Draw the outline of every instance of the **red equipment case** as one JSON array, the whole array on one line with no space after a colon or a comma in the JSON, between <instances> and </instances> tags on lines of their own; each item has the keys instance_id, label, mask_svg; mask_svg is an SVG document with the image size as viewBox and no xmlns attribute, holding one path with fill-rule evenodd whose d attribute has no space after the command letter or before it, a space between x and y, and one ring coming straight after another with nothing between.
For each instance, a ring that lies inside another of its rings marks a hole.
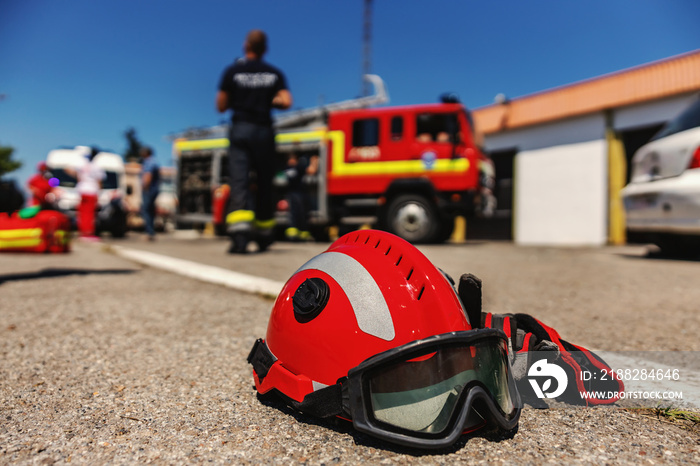
<instances>
[{"instance_id":1,"label":"red equipment case","mask_svg":"<svg viewBox=\"0 0 700 466\"><path fill-rule=\"evenodd\" d=\"M12 252L16 251L31 252L42 252L61 253L70 251L70 238L71 228L69 218L61 212L50 210L42 210L29 218L21 218L17 211L11 215L0 213L0 252Z\"/></svg>"}]
</instances>

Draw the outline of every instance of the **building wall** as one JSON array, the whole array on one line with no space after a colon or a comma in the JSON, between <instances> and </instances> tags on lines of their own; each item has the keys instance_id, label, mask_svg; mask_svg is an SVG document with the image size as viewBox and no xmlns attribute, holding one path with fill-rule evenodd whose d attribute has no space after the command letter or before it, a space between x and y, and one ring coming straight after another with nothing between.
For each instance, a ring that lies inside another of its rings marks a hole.
<instances>
[{"instance_id":1,"label":"building wall","mask_svg":"<svg viewBox=\"0 0 700 466\"><path fill-rule=\"evenodd\" d=\"M485 148L489 151L516 148L520 151L537 149L603 139L605 131L605 119L603 113L555 121L551 123L525 127L513 130L489 134L484 139Z\"/></svg>"},{"instance_id":2,"label":"building wall","mask_svg":"<svg viewBox=\"0 0 700 466\"><path fill-rule=\"evenodd\" d=\"M513 195L513 238L516 243L530 245L601 245L606 243L607 205L607 153L605 139L605 118L603 114L596 114L489 135L485 140L486 149L490 151L517 148L514 164Z\"/></svg>"},{"instance_id":3,"label":"building wall","mask_svg":"<svg viewBox=\"0 0 700 466\"><path fill-rule=\"evenodd\" d=\"M600 246L607 243L610 208L607 129L610 124L615 131L620 131L663 123L677 115L697 97L696 92L633 105L611 109L607 113L601 112L485 135L484 144L488 152L515 149L513 188L513 238L517 244L540 245Z\"/></svg>"},{"instance_id":4,"label":"building wall","mask_svg":"<svg viewBox=\"0 0 700 466\"><path fill-rule=\"evenodd\" d=\"M607 238L607 149L604 139L596 140L523 151L518 154L515 161L515 184L514 239L516 243L527 245L560 245L564 246L603 245Z\"/></svg>"}]
</instances>

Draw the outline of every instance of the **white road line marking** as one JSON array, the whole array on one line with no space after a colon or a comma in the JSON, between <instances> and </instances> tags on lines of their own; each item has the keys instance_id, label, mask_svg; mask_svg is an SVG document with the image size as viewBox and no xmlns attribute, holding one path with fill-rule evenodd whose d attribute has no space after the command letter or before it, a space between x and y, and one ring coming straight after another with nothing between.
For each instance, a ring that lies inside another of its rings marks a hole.
<instances>
[{"instance_id":1,"label":"white road line marking","mask_svg":"<svg viewBox=\"0 0 700 466\"><path fill-rule=\"evenodd\" d=\"M125 248L113 245L109 247L119 255L138 263L207 282L222 285L240 291L263 295L267 297L276 298L283 287L284 283L268 279L245 274L217 267L144 251Z\"/></svg>"},{"instance_id":2,"label":"white road line marking","mask_svg":"<svg viewBox=\"0 0 700 466\"><path fill-rule=\"evenodd\" d=\"M679 380L660 379L632 380L623 380L626 392L682 392L682 399L666 400L651 400L663 405L671 404L678 407L688 407L696 410L700 409L700 372L692 369L681 361L678 366L671 366L645 358L642 352L635 354L633 352L617 353L606 351L595 352L607 362L614 371L621 369L631 369L660 370L664 373L677 369L679 374Z\"/></svg>"}]
</instances>

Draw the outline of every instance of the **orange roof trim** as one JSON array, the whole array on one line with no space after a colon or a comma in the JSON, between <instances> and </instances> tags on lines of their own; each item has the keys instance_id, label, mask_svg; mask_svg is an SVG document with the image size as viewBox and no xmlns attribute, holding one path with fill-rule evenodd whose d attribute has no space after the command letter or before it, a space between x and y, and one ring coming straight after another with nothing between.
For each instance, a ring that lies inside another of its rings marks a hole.
<instances>
[{"instance_id":1,"label":"orange roof trim","mask_svg":"<svg viewBox=\"0 0 700 466\"><path fill-rule=\"evenodd\" d=\"M473 110L476 126L480 132L487 134L605 110L613 108L700 90L700 49L699 50L572 84L514 99L504 104L495 104Z\"/></svg>"}]
</instances>

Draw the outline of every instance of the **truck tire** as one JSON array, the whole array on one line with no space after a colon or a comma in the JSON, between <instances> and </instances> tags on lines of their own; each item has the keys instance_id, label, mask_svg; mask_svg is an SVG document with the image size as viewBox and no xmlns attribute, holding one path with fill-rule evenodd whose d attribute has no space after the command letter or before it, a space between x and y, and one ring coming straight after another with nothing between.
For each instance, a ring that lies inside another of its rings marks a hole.
<instances>
[{"instance_id":1,"label":"truck tire","mask_svg":"<svg viewBox=\"0 0 700 466\"><path fill-rule=\"evenodd\" d=\"M435 241L440 230L441 222L436 207L429 200L422 196L411 194L405 194L397 197L391 202L387 210L387 216L384 223L389 231L406 240L412 243L427 243Z\"/></svg>"}]
</instances>

